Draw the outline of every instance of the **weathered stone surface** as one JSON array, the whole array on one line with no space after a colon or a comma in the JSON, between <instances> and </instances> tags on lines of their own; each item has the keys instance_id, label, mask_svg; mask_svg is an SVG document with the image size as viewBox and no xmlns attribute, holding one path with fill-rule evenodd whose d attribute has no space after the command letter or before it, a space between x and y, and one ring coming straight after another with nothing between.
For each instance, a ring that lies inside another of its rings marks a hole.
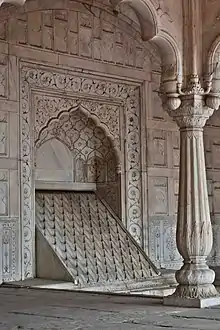
<instances>
[{"instance_id":1,"label":"weathered stone surface","mask_svg":"<svg viewBox=\"0 0 220 330\"><path fill-rule=\"evenodd\" d=\"M220 83L219 60L219 2L214 0L174 2L176 0L132 1L128 4L118 0L96 1L92 4L69 0L1 1L0 18L0 170L4 175L0 177L0 227L5 229L0 233L0 278L11 280L35 277L35 219L34 208L36 188L53 189L97 189L119 216L132 235L159 268L181 268L182 260L176 246L176 224L178 212L178 194L183 182L179 182L180 138L177 125L163 109L161 93L165 92L168 98L167 103L175 111L180 105L180 95L186 92L189 75L194 78L189 95L196 92L202 92L204 101L216 111L219 106ZM219 115L217 111L205 126L205 150L208 190L207 194L212 222L214 243L208 262L215 266L220 262L219 188L220 184L219 141ZM200 78L202 86L195 83L195 78ZM191 147L192 156L196 154L197 148ZM198 163L194 167L198 172ZM201 229L201 222L196 230ZM163 85L161 89L161 76Z\"/></svg>"},{"instance_id":2,"label":"weathered stone surface","mask_svg":"<svg viewBox=\"0 0 220 330\"><path fill-rule=\"evenodd\" d=\"M0 325L2 330L15 329L33 330L52 329L61 330L84 329L101 330L105 329L140 330L152 330L169 329L180 330L182 329L219 330L219 307L211 308L203 310L174 307L167 307L162 306L162 300L143 297L101 295L72 292L61 292L21 289L8 289L1 288L0 291L1 296L4 300L4 304L0 305Z\"/></svg>"}]
</instances>

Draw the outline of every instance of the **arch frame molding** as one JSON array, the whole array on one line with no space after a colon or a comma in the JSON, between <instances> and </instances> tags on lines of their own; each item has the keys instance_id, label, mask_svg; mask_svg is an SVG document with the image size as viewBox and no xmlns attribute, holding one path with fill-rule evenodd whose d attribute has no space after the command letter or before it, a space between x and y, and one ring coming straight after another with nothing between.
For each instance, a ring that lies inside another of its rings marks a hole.
<instances>
[{"instance_id":1,"label":"arch frame molding","mask_svg":"<svg viewBox=\"0 0 220 330\"><path fill-rule=\"evenodd\" d=\"M66 111L77 104L81 103L84 109L87 108L84 103L88 102L93 103L93 110L90 115L94 118L94 103L107 103L116 105L124 111L119 113L119 145L115 145L115 151L120 149L122 156L120 160L119 169L121 176L121 187L122 192L121 196L122 210L122 217L125 222L127 227L135 239L142 245L143 239L143 216L141 192L142 186L141 159L141 104L140 99L141 87L141 83L123 82L119 80L105 77L98 77L91 75L87 76L80 75L73 71L58 70L60 68L47 68L22 62L20 66L20 123L21 127L20 138L21 172L21 241L22 245L21 258L22 279L34 277L35 273L35 251L34 247L35 241L35 221L34 216L35 194L34 166L35 158L34 152L35 148L34 144L36 131L34 114L35 110L35 106L33 100L33 95L39 95L50 98L54 100L59 100L55 107L60 106L60 112ZM112 140L118 140L99 120L100 126ZM126 135L126 140L122 137Z\"/></svg>"}]
</instances>

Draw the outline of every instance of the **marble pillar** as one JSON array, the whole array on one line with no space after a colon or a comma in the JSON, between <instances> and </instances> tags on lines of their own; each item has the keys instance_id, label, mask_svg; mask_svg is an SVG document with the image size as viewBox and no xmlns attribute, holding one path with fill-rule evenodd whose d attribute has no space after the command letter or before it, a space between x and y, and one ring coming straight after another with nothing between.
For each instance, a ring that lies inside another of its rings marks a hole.
<instances>
[{"instance_id":1,"label":"marble pillar","mask_svg":"<svg viewBox=\"0 0 220 330\"><path fill-rule=\"evenodd\" d=\"M180 163L179 186L179 195L177 229L177 246L180 253L183 258L183 265L181 269L176 272L177 288L173 295L164 298L164 304L184 307L205 307L220 304L220 297L213 284L215 276L214 271L209 268L206 262L207 257L211 251L213 241L208 198L205 164L203 137L203 128L207 120L212 114L214 110L205 104L204 94L191 92L180 96L181 104L176 110L169 111L171 116L175 119L180 129Z\"/></svg>"}]
</instances>

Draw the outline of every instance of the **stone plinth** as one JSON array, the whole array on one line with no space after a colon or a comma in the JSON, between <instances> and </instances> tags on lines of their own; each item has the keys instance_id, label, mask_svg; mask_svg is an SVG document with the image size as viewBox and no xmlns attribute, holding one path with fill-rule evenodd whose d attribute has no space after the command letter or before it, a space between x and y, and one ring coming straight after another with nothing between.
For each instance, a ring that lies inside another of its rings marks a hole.
<instances>
[{"instance_id":1,"label":"stone plinth","mask_svg":"<svg viewBox=\"0 0 220 330\"><path fill-rule=\"evenodd\" d=\"M164 297L163 303L168 306L185 307L199 308L203 308L220 305L220 296L209 298L191 298L193 299L174 297L176 296L171 295L171 296Z\"/></svg>"}]
</instances>

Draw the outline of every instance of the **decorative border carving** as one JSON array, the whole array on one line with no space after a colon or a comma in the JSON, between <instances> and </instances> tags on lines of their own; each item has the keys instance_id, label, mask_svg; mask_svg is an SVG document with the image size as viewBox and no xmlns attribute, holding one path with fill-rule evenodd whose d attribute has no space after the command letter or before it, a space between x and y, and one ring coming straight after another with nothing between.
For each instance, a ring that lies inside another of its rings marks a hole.
<instances>
[{"instance_id":1,"label":"decorative border carving","mask_svg":"<svg viewBox=\"0 0 220 330\"><path fill-rule=\"evenodd\" d=\"M18 223L18 219L10 219L5 220L4 218L4 220L0 222L1 234L1 239L2 261L2 277L4 282L10 281L13 280L11 279L16 280L18 276L18 261L17 263L18 257L18 239L17 235L18 229L17 230Z\"/></svg>"},{"instance_id":2,"label":"decorative border carving","mask_svg":"<svg viewBox=\"0 0 220 330\"><path fill-rule=\"evenodd\" d=\"M34 268L34 233L35 229L34 212L34 183L32 170L33 164L33 143L34 139L32 126L33 118L31 111L31 92L34 90L41 90L45 94L55 92L65 96L74 98L74 96L88 97L105 101L119 102L124 106L125 126L125 144L126 166L125 170L126 202L125 200L127 210L126 219L128 229L137 241L142 245L142 212L141 189L141 166L140 143L140 85L122 83L119 81L95 79L86 77L75 73L65 72L60 72L55 68L51 70L38 67L24 65L21 67L20 82L20 96L21 102L20 106L21 116L21 157L22 161L21 172L21 213L22 233L23 249L22 274L23 278L32 277Z\"/></svg>"}]
</instances>

